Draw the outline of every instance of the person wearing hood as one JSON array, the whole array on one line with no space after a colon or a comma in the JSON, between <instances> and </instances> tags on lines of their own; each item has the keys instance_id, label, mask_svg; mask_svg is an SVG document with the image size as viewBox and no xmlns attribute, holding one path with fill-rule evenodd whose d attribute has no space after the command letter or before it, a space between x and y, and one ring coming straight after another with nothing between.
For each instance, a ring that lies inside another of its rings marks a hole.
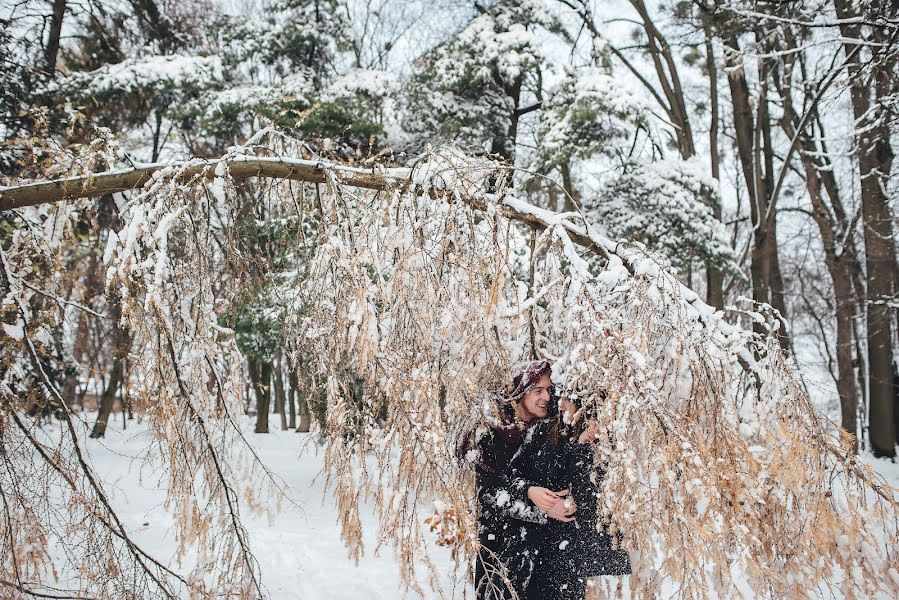
<instances>
[{"instance_id":1,"label":"person wearing hood","mask_svg":"<svg viewBox=\"0 0 899 600\"><path fill-rule=\"evenodd\" d=\"M512 374L512 389L508 399L497 403L497 417L476 442L472 442L474 435L471 431L460 446L460 458L474 461L479 509L478 523L479 549L475 567L476 597L480 600L503 600L512 597L511 589L520 589L535 565L536 556L524 548L524 553L509 550L520 536L522 524L537 528L545 526L548 518L570 518L565 513L569 512L558 500L567 494L567 490L552 491L525 478L511 476L510 465L530 429L554 411L555 401L552 395L551 366L547 361L534 361L515 367ZM516 565L506 564L502 557L515 557Z\"/></svg>"}]
</instances>

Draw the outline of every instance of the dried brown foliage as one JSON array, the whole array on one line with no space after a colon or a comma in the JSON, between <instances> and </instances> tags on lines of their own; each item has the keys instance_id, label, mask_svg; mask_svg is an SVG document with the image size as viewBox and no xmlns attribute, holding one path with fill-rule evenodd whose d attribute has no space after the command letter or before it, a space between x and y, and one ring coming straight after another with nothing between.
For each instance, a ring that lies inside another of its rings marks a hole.
<instances>
[{"instance_id":1,"label":"dried brown foliage","mask_svg":"<svg viewBox=\"0 0 899 600\"><path fill-rule=\"evenodd\" d=\"M313 229L296 231L297 277L278 292L291 302L284 328L298 367L325 402L324 434L327 476L337 496L341 532L353 556L363 555L359 498L373 498L380 520L380 543L395 548L409 590L436 583L428 523L435 498L443 515L454 514L460 538L454 549L462 568L476 551L474 487L470 466L455 461L454 445L465 428L487 424L513 363L537 355L553 359L559 386L607 392L595 408L603 429L595 451L607 469L601 512L633 553L632 590L645 599L672 587L685 597L809 597L831 587L853 598L898 591L899 577L893 565L899 545L895 492L846 451L851 445L815 412L793 366L771 337L758 337L705 306L639 247L604 239L573 214L557 215L519 202L494 165L441 149L423 156L411 170L390 172L397 185L380 192L345 187L326 165L327 183L233 181L225 167L184 182L175 168L164 171L123 207L125 226L107 250L108 282L123 294L123 318L136 339L134 387L143 399L169 480L169 499L184 552L196 539L208 552L193 575L179 576L151 562L129 541L102 500L103 488L81 457L78 435L67 427L53 444L40 440L5 390L0 426L3 454L3 501L0 578L8 582L50 586L55 565L35 540L81 535L90 542L71 549L71 560L114 547L117 573L86 560L80 589L99 596L171 596L188 589L198 597L223 592L248 597L261 593L260 578L240 521L238 494L248 488L257 498L278 490L258 464L250 481L236 465L241 379L240 357L230 331L217 322L243 284L244 251L238 226L249 203L267 215L312 219ZM18 212L16 217L33 224L3 247L5 309L18 315L24 337L0 356L8 365L26 352L36 372L46 357L35 344L50 313L32 314L34 296L23 283L39 275L34 262L52 259L63 245L70 202ZM270 156L301 156L302 146L270 134L261 146L236 150ZM64 495L43 494L44 510L29 511L44 485L68 490ZM532 251L522 221L544 225L536 232ZM42 211L58 220L59 235L34 215ZM576 247L572 239L593 241L590 250ZM760 313L736 315L768 322Z\"/></svg>"}]
</instances>

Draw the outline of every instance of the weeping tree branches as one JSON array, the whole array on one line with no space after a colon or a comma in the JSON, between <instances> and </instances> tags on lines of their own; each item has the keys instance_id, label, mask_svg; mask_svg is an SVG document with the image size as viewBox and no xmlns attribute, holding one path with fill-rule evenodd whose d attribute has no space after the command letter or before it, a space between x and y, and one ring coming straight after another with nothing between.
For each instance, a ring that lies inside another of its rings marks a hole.
<instances>
[{"instance_id":1,"label":"weeping tree branches","mask_svg":"<svg viewBox=\"0 0 899 600\"><path fill-rule=\"evenodd\" d=\"M446 185L438 179L433 187L426 188L413 181L414 168L357 168L324 161L302 160L285 157L265 157L237 154L210 161L191 161L179 163L160 163L126 169L0 188L0 211L57 202L66 199L99 197L106 194L138 190L157 178L171 177L181 183L212 180L226 171L231 179L266 178L322 184L328 182L330 177L342 187L382 191L399 189L435 195ZM629 265L633 258L621 245L603 238L588 230L582 217L576 213L561 215L538 208L513 198L505 198L493 193L472 193L462 190L455 196L458 200L480 211L487 211L490 203L496 203L506 218L540 229L561 226L573 242L602 256L617 254ZM482 168L492 173L504 170L502 165L492 163ZM691 292L697 306L704 304ZM712 313L713 309L703 305L703 312ZM585 224L579 225L572 222L573 218Z\"/></svg>"},{"instance_id":2,"label":"weeping tree branches","mask_svg":"<svg viewBox=\"0 0 899 600\"><path fill-rule=\"evenodd\" d=\"M122 318L135 338L136 395L142 398L170 479L169 503L183 532L196 532L201 548L210 544L212 583L188 579L199 596L214 590L259 596L262 580L240 524L238 490L253 498L225 450L240 439L230 416L240 410L241 359L227 318L248 278L221 275L228 262L251 261L240 238L261 221L282 224L297 233L281 266L254 265L278 306L295 367L309 383L309 395L322 399L327 478L337 495L342 535L356 557L363 551L358 499L369 496L380 515L379 543L395 546L407 587L421 590L420 564L431 574L431 540L421 518L431 500L461 562L477 552L473 479L469 463L456 461L455 443L492 422L513 362L536 355L554 360L554 380L561 388L591 392L603 431L595 449L607 472L600 512L613 530L620 530L637 566L633 587L648 598L671 583L692 597L723 596L747 585L756 593L796 598L838 586L859 597L896 591L897 514L892 490L846 455L851 444L821 422L791 364L773 337L737 327L685 289L640 246L607 240L575 214L552 213L518 200L495 164L442 149L424 155L410 168L375 172L283 157L300 155L299 143L272 137L250 154L245 151L199 166L189 162L158 168L139 191L122 202L123 227L106 245L107 284L121 291ZM22 233L5 249L14 277L38 279L33 260L41 246ZM54 220L65 223L78 201L14 209L14 214L52 228ZM24 284L14 294L31 312L50 317ZM90 177L66 183L73 194L90 195ZM14 528L10 544L24 549L26 534ZM764 315L748 309L745 316L775 328ZM3 189L3 198L19 197L21 187ZM193 541L180 534L183 553ZM0 359L13 360L4 345Z\"/></svg>"},{"instance_id":3,"label":"weeping tree branches","mask_svg":"<svg viewBox=\"0 0 899 600\"><path fill-rule=\"evenodd\" d=\"M381 512L384 535L406 556L419 556L428 549L428 540L408 518L424 500L436 496L439 522L453 522L457 552L470 557L476 547L471 473L453 460L454 433L489 426L512 363L537 354L554 360L554 383L592 397L603 431L595 450L606 471L600 513L635 555L634 590L650 598L669 584L691 597L726 596L746 584L756 594L803 598L825 588L863 596L897 588L888 562L897 550L897 512L892 490L845 457L851 444L818 416L792 365L772 335L758 336L723 322L721 313L704 313L689 292L637 246L610 243L592 232L588 237L608 253L605 262L592 264L571 241L573 215L550 214L515 200L508 189L501 205L488 201L489 172L450 153L435 152L420 163L418 180L430 196L398 190L373 196L333 184L323 211L346 216L325 223L324 242L313 256L309 282L302 290L305 312L291 334L316 358L312 366L327 395L328 463L338 493L348 505L361 493L372 493ZM532 245L537 261L531 274L528 236L514 228L502 205L540 219L544 226ZM358 527L348 517L344 529L353 544L359 544ZM464 193L486 202L474 216ZM383 468L364 470L371 453Z\"/></svg>"}]
</instances>

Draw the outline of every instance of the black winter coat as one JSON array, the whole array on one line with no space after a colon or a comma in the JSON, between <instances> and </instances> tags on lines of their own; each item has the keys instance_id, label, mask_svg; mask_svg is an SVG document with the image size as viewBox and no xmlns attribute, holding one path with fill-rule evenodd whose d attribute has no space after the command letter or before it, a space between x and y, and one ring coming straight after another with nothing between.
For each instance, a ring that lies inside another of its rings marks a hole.
<instances>
[{"instance_id":1,"label":"black winter coat","mask_svg":"<svg viewBox=\"0 0 899 600\"><path fill-rule=\"evenodd\" d=\"M602 575L625 575L631 572L628 555L624 551L612 549L612 541L606 533L597 531L596 506L603 474L601 470L595 470L592 447L560 435L557 446L551 446L548 439L549 423L544 420L533 427L511 462L510 478L556 491L568 489L578 509L575 521L564 523L550 518L544 526L522 522L518 523L521 535L507 538L500 555L511 570L520 561L517 557L537 555L532 574L517 578L522 585L519 592L524 597L545 600L566 598L578 599L584 597L587 577ZM591 476L595 472L595 484Z\"/></svg>"},{"instance_id":2,"label":"black winter coat","mask_svg":"<svg viewBox=\"0 0 899 600\"><path fill-rule=\"evenodd\" d=\"M521 447L524 433L518 430L491 430L479 440L477 447L478 457L475 465L477 490L480 510L478 521L478 531L481 550L476 562L475 579L478 600L497 600L512 597L500 572L504 567L497 557L501 558L508 539L518 535L523 523L535 528L546 524L547 518L527 497L527 489L535 484L520 477L511 477L511 461ZM516 588L520 589L517 581L521 570L509 568L508 573ZM527 573L533 569L529 565Z\"/></svg>"}]
</instances>

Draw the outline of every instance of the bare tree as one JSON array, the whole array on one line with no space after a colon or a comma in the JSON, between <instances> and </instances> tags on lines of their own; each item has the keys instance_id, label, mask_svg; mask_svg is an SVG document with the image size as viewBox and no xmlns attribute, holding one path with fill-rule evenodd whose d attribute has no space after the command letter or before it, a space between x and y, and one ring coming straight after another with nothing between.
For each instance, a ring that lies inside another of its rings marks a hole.
<instances>
[{"instance_id":1,"label":"bare tree","mask_svg":"<svg viewBox=\"0 0 899 600\"><path fill-rule=\"evenodd\" d=\"M867 35L861 22L870 16L855 4L844 0L833 0L849 66L851 103L856 126L856 139L865 249L867 345L868 349L869 433L872 449L877 456L895 456L897 436L895 415L897 398L893 385L894 353L896 342L894 321L896 314L890 307L890 300L896 297L896 279L899 268L886 181L892 171L894 155L892 147L889 115L882 103L898 89L895 80L895 45L899 27L870 27ZM894 2L872 2L869 8L894 23L899 11ZM867 66L862 61L862 54L856 49L860 45L867 46L871 56Z\"/></svg>"}]
</instances>

